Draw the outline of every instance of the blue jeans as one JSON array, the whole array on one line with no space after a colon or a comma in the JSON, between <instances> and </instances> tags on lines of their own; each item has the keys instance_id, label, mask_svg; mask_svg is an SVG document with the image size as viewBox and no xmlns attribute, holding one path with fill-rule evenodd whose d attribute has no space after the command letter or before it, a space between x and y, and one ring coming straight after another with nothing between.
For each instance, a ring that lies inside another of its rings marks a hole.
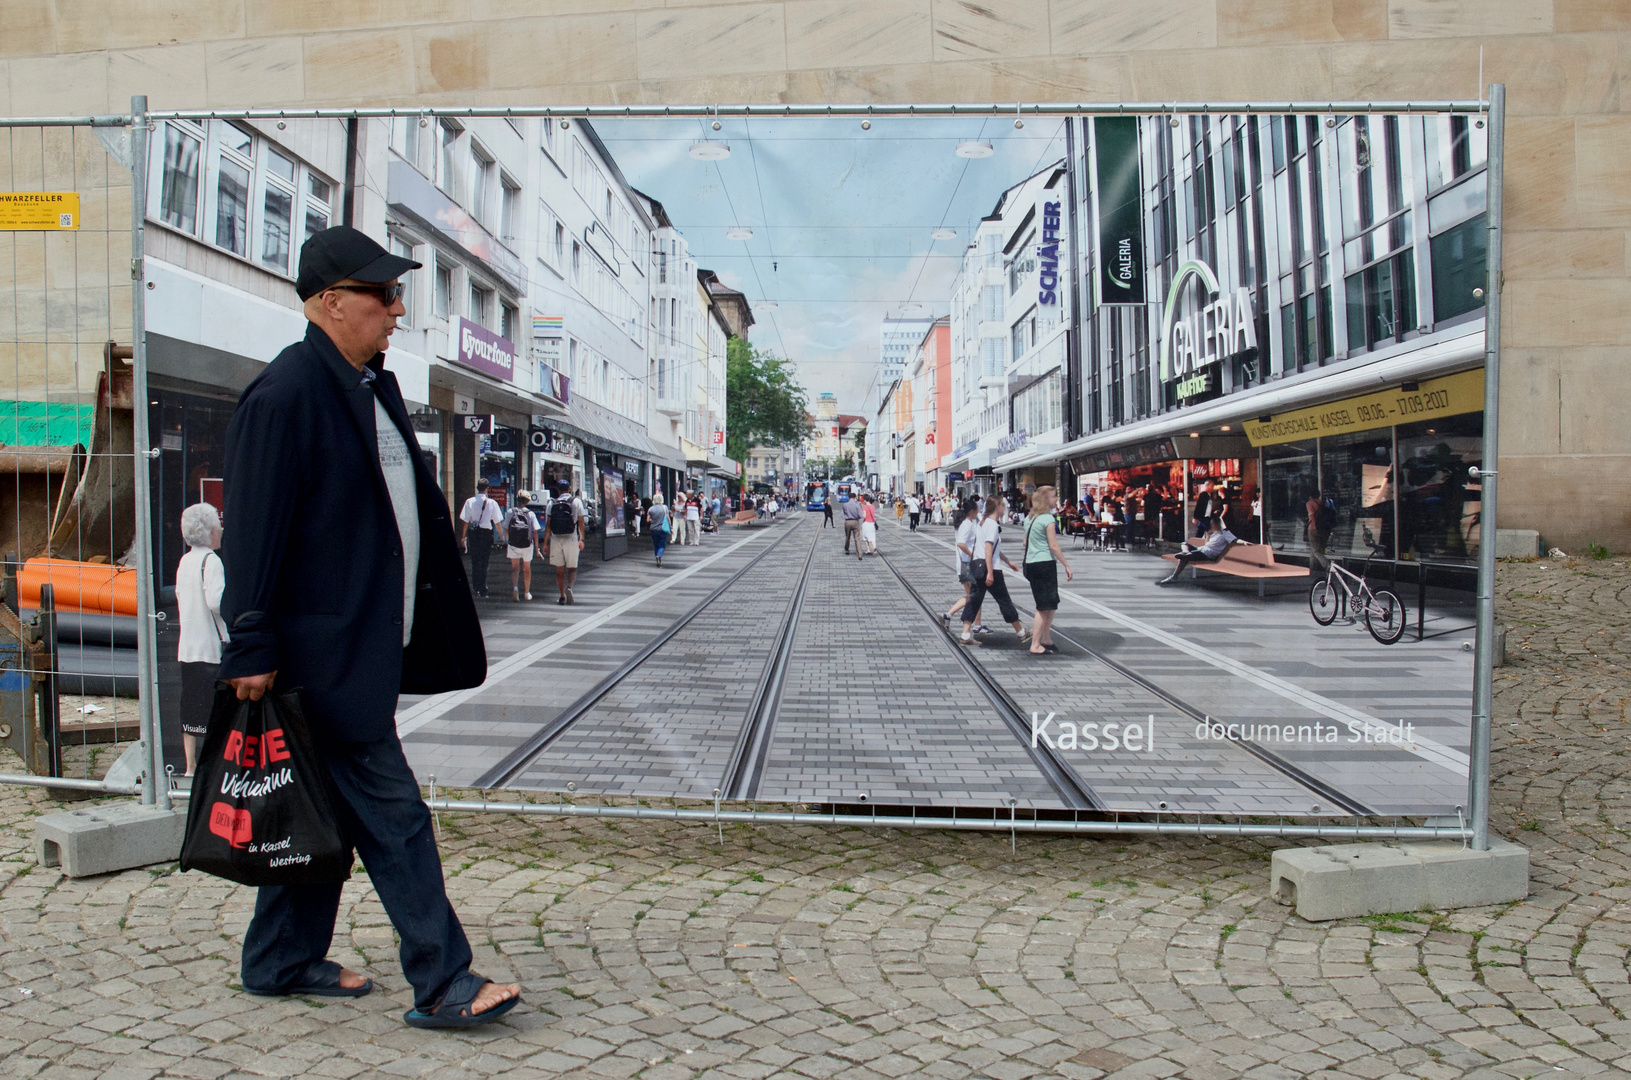
<instances>
[{"instance_id":1,"label":"blue jeans","mask_svg":"<svg viewBox=\"0 0 1631 1080\"><path fill-rule=\"evenodd\" d=\"M655 528L651 533L655 558L660 560L663 556L669 539L668 528Z\"/></svg>"},{"instance_id":2,"label":"blue jeans","mask_svg":"<svg viewBox=\"0 0 1631 1080\"><path fill-rule=\"evenodd\" d=\"M467 972L473 956L461 925L448 900L430 814L395 734L384 739L362 743L318 742L318 757L328 766L338 797L335 809L342 830L355 847L401 940L400 960L405 976L414 988L416 1008L433 1008L457 978ZM241 975L244 986L271 993L299 984L328 955L341 893L341 884L261 887L242 953Z\"/></svg>"}]
</instances>

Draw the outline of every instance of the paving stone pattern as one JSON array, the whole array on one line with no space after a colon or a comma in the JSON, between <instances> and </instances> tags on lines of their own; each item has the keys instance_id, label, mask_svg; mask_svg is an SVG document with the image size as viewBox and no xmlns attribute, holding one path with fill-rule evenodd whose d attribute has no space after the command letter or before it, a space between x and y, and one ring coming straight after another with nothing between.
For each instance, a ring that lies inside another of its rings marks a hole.
<instances>
[{"instance_id":1,"label":"paving stone pattern","mask_svg":"<svg viewBox=\"0 0 1631 1080\"><path fill-rule=\"evenodd\" d=\"M937 629L877 557L844 556L841 537L828 532L817 551L758 797L775 802L947 803L988 807L1060 805L1059 797L1038 770L1027 749L993 713Z\"/></svg>"},{"instance_id":2,"label":"paving stone pattern","mask_svg":"<svg viewBox=\"0 0 1631 1080\"><path fill-rule=\"evenodd\" d=\"M716 554L723 557L593 630L501 678L492 678L468 701L413 730L403 739L408 758L421 780L435 774L439 784L470 785L645 644L783 535L779 525L706 534L701 546L669 545L662 568L656 568L647 537L631 538L631 553L580 574L572 606L557 606L552 574L547 566L534 566L534 601L525 604L502 598L481 602L480 612L492 668L516 653L572 629L579 622L651 587L659 586ZM398 711L399 723L420 704L420 699L404 698ZM490 591L498 598L508 580L492 576Z\"/></svg>"},{"instance_id":3,"label":"paving stone pattern","mask_svg":"<svg viewBox=\"0 0 1631 1080\"><path fill-rule=\"evenodd\" d=\"M798 573L818 536L818 523L795 518L774 527L793 534L751 567L595 706L593 710L551 742L509 786L514 788L553 791L573 790L614 795L675 796L708 799L721 785L756 685L766 667L773 639L794 594ZM764 548L754 545L729 564L733 572Z\"/></svg>"},{"instance_id":4,"label":"paving stone pattern","mask_svg":"<svg viewBox=\"0 0 1631 1080\"><path fill-rule=\"evenodd\" d=\"M1627 614L1631 569L1610 562L1503 565L1500 616L1512 629L1510 664L1497 671L1494 826L1534 851L1533 891L1525 902L1490 909L1308 924L1266 897L1269 842L1021 837L1013 854L1007 836L802 828L713 829L697 826L442 815L445 873L485 973L524 981L526 1004L493 1028L452 1035L410 1031L398 1019L409 1003L386 918L362 874L345 889L333 955L373 976L381 989L357 1002L262 1001L237 989L236 957L253 892L168 866L73 882L33 862L28 818L58 807L37 790L0 789L0 1076L79 1078L415 1077L732 1078L1061 1077L1320 1078L1625 1076L1631 1064L1631 892Z\"/></svg>"},{"instance_id":5,"label":"paving stone pattern","mask_svg":"<svg viewBox=\"0 0 1631 1080\"><path fill-rule=\"evenodd\" d=\"M1467 719L1471 712L1472 654L1461 646L1472 638L1471 610L1446 607L1434 612L1437 635L1418 643L1412 634L1393 646L1380 645L1358 624L1317 627L1306 605L1308 579L1297 579L1265 601L1214 573L1164 589L1152 584L1172 567L1148 554L1066 550L1077 580L1060 588L1066 595L1055 622L1065 636L1109 656L1214 721L1294 726L1299 733L1319 726L1327 741L1258 740L1265 749L1379 814L1432 812L1452 815L1466 800ZM1377 730L1403 723L1462 759L1453 768L1395 746L1353 741L1344 716L1366 717ZM1252 781L1233 790L1206 783L1202 773L1195 785L1175 784L1185 809L1248 813L1269 808L1282 793L1264 789L1268 804L1258 804ZM917 556L925 581L948 578L950 529L934 528L914 534L892 526L883 532L891 550ZM1213 745L1195 738L1195 720L1170 728L1158 719L1169 749L1211 754ZM1275 692L1196 657L1197 648L1289 687L1290 693ZM1070 601L1071 594L1178 640L1165 642ZM1030 611L1029 586L1019 575L1010 574L1010 589L1023 609ZM1330 811L1329 799L1298 798L1297 812ZM1100 707L1090 695L1077 697L1078 717L1095 717ZM1060 663L1062 681L1093 665ZM1096 770L1097 763L1071 758L1079 770ZM1049 708L1065 697L1044 696L1038 704ZM1126 788L1128 795L1151 790L1147 783ZM990 608L981 616L995 626Z\"/></svg>"},{"instance_id":6,"label":"paving stone pattern","mask_svg":"<svg viewBox=\"0 0 1631 1080\"><path fill-rule=\"evenodd\" d=\"M1061 750L1059 755L1076 769L1106 809L1130 811L1165 808L1174 813L1234 813L1242 811L1307 814L1320 795L1231 742L1199 742L1190 737L1195 722L1154 693L1072 646L1072 640L1102 651L1114 651L1120 636L1076 627L1068 610L1057 623L1060 653L1037 658L1007 628L985 638L974 658L1000 683L1026 715L1056 715L1059 722L1138 725L1142 736L1156 730L1155 749L1094 753L1081 750ZM945 559L914 540L898 537L885 554L926 599L948 608L961 591ZM1029 613L1028 584L1019 576L1009 574L1016 601ZM1055 722L1046 731L1057 740L1061 730ZM996 621L989 605L981 617Z\"/></svg>"}]
</instances>

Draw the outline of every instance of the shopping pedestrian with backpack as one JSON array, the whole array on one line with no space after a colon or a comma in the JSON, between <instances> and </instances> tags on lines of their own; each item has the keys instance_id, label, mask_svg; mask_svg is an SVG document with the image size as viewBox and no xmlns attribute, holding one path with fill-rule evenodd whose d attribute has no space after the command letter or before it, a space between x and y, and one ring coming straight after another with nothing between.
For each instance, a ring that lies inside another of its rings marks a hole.
<instances>
[{"instance_id":1,"label":"shopping pedestrian with backpack","mask_svg":"<svg viewBox=\"0 0 1631 1080\"><path fill-rule=\"evenodd\" d=\"M549 561L554 570L558 594L557 605L575 604L573 592L580 554L584 546L584 509L581 501L571 495L569 480L558 481L556 497L551 501L547 514L548 544Z\"/></svg>"},{"instance_id":2,"label":"shopping pedestrian with backpack","mask_svg":"<svg viewBox=\"0 0 1631 1080\"><path fill-rule=\"evenodd\" d=\"M506 513L504 523L506 542L506 553L512 568L512 594L515 602L531 601L531 563L537 552L540 527L537 518L529 508L530 493L521 490L516 497L517 505Z\"/></svg>"}]
</instances>

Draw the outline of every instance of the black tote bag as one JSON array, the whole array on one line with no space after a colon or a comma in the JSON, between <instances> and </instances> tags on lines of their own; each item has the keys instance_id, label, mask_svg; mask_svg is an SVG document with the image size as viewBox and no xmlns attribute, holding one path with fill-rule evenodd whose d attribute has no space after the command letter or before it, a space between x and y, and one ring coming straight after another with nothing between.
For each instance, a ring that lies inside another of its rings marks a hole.
<instances>
[{"instance_id":1,"label":"black tote bag","mask_svg":"<svg viewBox=\"0 0 1631 1080\"><path fill-rule=\"evenodd\" d=\"M353 863L352 849L339 830L334 810L332 783L312 744L298 690L266 695L259 701L238 701L232 686L218 681L209 724L194 776L180 861L181 870L194 869L246 885L330 884L348 879Z\"/></svg>"}]
</instances>

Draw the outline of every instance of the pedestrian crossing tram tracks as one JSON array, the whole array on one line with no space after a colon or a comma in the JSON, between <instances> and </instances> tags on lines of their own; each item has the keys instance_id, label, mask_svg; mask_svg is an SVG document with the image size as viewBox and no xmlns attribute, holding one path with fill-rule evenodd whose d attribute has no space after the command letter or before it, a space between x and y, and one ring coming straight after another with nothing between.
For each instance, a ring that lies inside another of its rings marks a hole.
<instances>
[{"instance_id":1,"label":"pedestrian crossing tram tracks","mask_svg":"<svg viewBox=\"0 0 1631 1080\"><path fill-rule=\"evenodd\" d=\"M1257 743L1233 736L1228 741L1318 796L1327 804L1359 817L1376 817L1374 810ZM1029 738L1028 718L1001 688L999 682L966 650L956 645L935 611L886 557L884 563L921 606L939 634L957 654L984 691L1000 694L1005 704L998 707L998 712L1011 727L1017 719L1023 725L1024 738ZM1199 723L1209 723L1211 719L1204 711L1134 670L1073 637L1055 624L1051 634L1139 688ZM918 547L908 545L905 549L923 559L929 555ZM1015 607L1026 617L1034 616L1034 611L1016 602Z\"/></svg>"},{"instance_id":2,"label":"pedestrian crossing tram tracks","mask_svg":"<svg viewBox=\"0 0 1631 1080\"><path fill-rule=\"evenodd\" d=\"M480 777L474 785L483 789L509 787L536 761L705 611L720 601L757 566L784 545L804 525L801 519L798 523L759 552L618 667L614 669ZM748 794L726 796L747 799L756 788L771 735L807 582L820 531L812 530L814 535L794 596L786 607L744 720L718 792L744 791Z\"/></svg>"}]
</instances>

